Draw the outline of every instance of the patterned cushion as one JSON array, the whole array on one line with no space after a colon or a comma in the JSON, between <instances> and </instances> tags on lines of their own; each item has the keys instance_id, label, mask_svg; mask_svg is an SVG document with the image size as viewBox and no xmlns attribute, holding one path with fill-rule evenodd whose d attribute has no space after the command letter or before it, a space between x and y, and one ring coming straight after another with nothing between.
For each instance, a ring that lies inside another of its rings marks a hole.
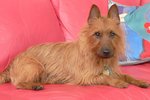
<instances>
[{"instance_id":1,"label":"patterned cushion","mask_svg":"<svg viewBox=\"0 0 150 100\"><path fill-rule=\"evenodd\" d=\"M125 32L126 46L126 52L125 59L121 59L120 63L123 64L136 64L145 62L150 61L150 41L149 43L150 39L150 3L147 4L142 6L129 6L121 4L118 3L111 0L110 0L109 4L109 8L114 3L118 5L121 22L121 24Z\"/></svg>"}]
</instances>

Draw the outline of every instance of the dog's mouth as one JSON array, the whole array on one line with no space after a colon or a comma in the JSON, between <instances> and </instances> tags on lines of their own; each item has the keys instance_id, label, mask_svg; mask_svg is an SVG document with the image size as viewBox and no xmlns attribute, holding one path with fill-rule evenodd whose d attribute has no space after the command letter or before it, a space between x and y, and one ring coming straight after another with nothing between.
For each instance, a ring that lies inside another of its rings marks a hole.
<instances>
[{"instance_id":1,"label":"dog's mouth","mask_svg":"<svg viewBox=\"0 0 150 100\"><path fill-rule=\"evenodd\" d=\"M103 54L98 56L101 56L99 57L106 59L114 57L113 56L113 54Z\"/></svg>"}]
</instances>

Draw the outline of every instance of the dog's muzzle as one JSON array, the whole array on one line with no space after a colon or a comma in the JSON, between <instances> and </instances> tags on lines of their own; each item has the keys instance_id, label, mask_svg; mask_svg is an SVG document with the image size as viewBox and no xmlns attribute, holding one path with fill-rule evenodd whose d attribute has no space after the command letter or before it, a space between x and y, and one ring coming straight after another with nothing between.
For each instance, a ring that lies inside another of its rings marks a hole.
<instances>
[{"instance_id":1,"label":"dog's muzzle","mask_svg":"<svg viewBox=\"0 0 150 100\"><path fill-rule=\"evenodd\" d=\"M99 56L103 58L109 58L113 56L113 54L114 54L112 49L106 48L102 48L99 52Z\"/></svg>"}]
</instances>

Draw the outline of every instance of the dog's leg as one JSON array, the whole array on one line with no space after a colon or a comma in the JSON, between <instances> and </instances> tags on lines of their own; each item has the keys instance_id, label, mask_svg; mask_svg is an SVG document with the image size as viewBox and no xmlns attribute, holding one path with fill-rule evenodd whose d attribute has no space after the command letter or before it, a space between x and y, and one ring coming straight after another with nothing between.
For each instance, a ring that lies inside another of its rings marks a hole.
<instances>
[{"instance_id":1,"label":"dog's leg","mask_svg":"<svg viewBox=\"0 0 150 100\"><path fill-rule=\"evenodd\" d=\"M18 62L14 64L10 71L11 82L16 86L16 88L20 89L24 89L39 90L43 89L43 87L40 83L41 74L43 73L44 69L42 65L38 62L36 60L29 58L31 59L22 59L18 61Z\"/></svg>"},{"instance_id":2,"label":"dog's leg","mask_svg":"<svg viewBox=\"0 0 150 100\"><path fill-rule=\"evenodd\" d=\"M96 77L91 80L96 84L105 85L107 85L119 88L124 88L128 87L129 84L126 82L122 80L113 78L113 77L105 75L101 75L101 76Z\"/></svg>"},{"instance_id":3,"label":"dog's leg","mask_svg":"<svg viewBox=\"0 0 150 100\"><path fill-rule=\"evenodd\" d=\"M122 80L130 84L132 84L138 86L142 88L148 88L150 85L150 84L141 80L138 80L128 75L122 74L119 75L121 79Z\"/></svg>"},{"instance_id":4,"label":"dog's leg","mask_svg":"<svg viewBox=\"0 0 150 100\"><path fill-rule=\"evenodd\" d=\"M114 79L113 77L105 75L101 76L104 78L104 84L115 87L120 88L127 88L129 84L126 82L122 80L118 79Z\"/></svg>"}]
</instances>

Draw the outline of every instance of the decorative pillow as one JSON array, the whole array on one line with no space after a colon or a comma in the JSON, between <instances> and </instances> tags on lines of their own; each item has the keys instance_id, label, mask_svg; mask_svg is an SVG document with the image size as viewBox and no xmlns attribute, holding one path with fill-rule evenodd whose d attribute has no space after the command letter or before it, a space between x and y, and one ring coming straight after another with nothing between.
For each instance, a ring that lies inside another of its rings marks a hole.
<instances>
[{"instance_id":1,"label":"decorative pillow","mask_svg":"<svg viewBox=\"0 0 150 100\"><path fill-rule=\"evenodd\" d=\"M134 12L129 14L126 16L125 17L125 21L132 30L133 30L140 35L143 39L143 44L142 42L143 46L143 50L144 49L140 56L141 58L145 58L150 57L150 3L146 4L142 6L141 6L134 11Z\"/></svg>"},{"instance_id":2,"label":"decorative pillow","mask_svg":"<svg viewBox=\"0 0 150 100\"><path fill-rule=\"evenodd\" d=\"M129 6L120 4L111 0L109 2L109 7L114 3L118 5L119 11L121 22L121 24L125 32L126 40L126 58L120 61L121 64L136 64L145 62L150 61L150 43L147 41L150 40L150 36L149 32L150 28L149 24L150 20L149 21L150 11L150 4L147 4L142 6L136 7L138 6Z\"/></svg>"}]
</instances>

